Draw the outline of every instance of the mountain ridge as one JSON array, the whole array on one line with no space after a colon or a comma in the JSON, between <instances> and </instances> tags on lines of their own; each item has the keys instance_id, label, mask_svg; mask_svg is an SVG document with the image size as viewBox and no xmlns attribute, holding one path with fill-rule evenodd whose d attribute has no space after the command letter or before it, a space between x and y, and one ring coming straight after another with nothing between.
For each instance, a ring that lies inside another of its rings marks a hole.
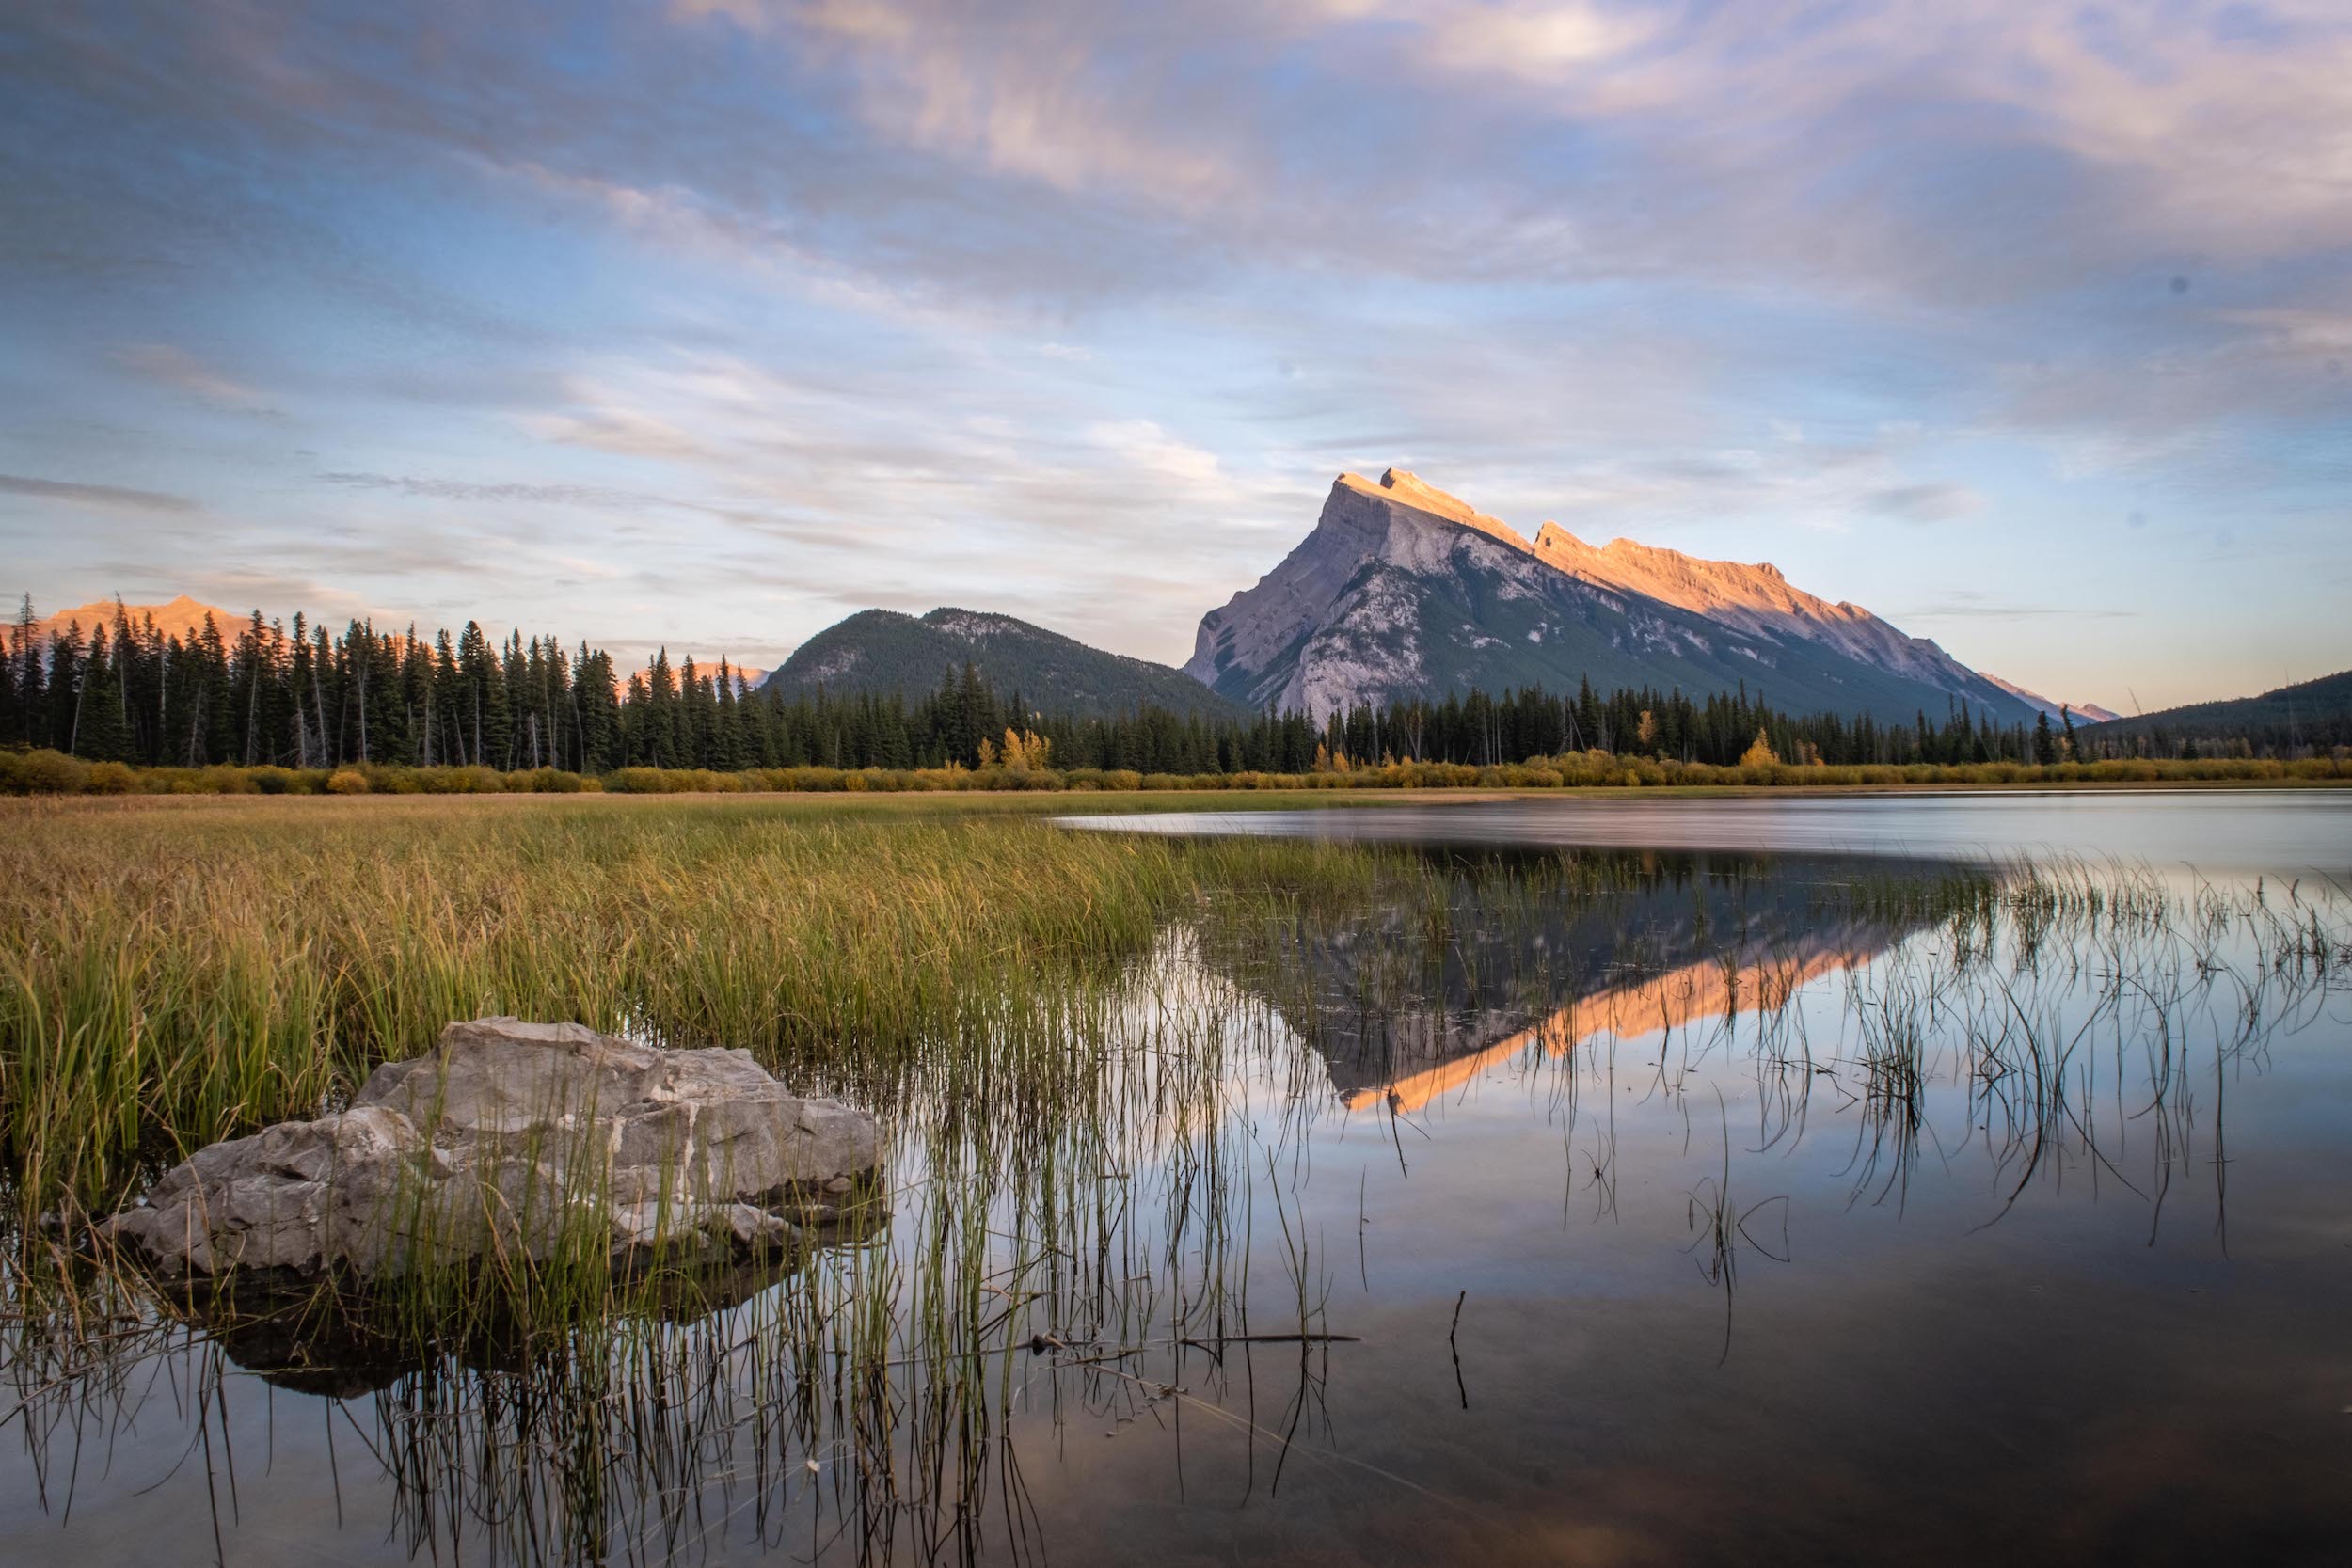
<instances>
[{"instance_id":1,"label":"mountain ridge","mask_svg":"<svg viewBox=\"0 0 2352 1568\"><path fill-rule=\"evenodd\" d=\"M2070 703L2052 699L2015 684L1987 671L1979 671L1983 678L2053 719L2058 720L2070 710L2077 721L2095 723L2113 721L2122 716L2096 703Z\"/></svg>"},{"instance_id":2,"label":"mountain ridge","mask_svg":"<svg viewBox=\"0 0 2352 1568\"><path fill-rule=\"evenodd\" d=\"M1792 587L1776 566L1712 562L1621 539L1597 549L1553 523L1533 539L1405 469L1390 468L1375 482L1349 472L1336 478L1313 530L1274 570L1203 617L1184 673L1235 701L1302 708L1319 718L1357 703L1529 685L1671 686L1704 692L1752 685L1783 708L1859 713L1898 722L1962 701L2008 723L2029 720L2035 710L1924 639L1908 636L1857 605L1834 604Z\"/></svg>"},{"instance_id":3,"label":"mountain ridge","mask_svg":"<svg viewBox=\"0 0 2352 1568\"><path fill-rule=\"evenodd\" d=\"M912 701L937 691L944 679L970 663L1001 695L1018 694L1041 710L1087 717L1111 717L1149 705L1182 714L1236 714L1239 708L1168 666L1099 650L1067 636L1009 615L942 606L920 617L880 609L858 611L808 639L769 677L763 688L787 694L871 692L893 693Z\"/></svg>"},{"instance_id":4,"label":"mountain ridge","mask_svg":"<svg viewBox=\"0 0 2352 1568\"><path fill-rule=\"evenodd\" d=\"M2246 740L2254 745L2294 749L2352 744L2352 669L2242 697L2185 705L2101 722L2089 733L2097 739L2118 743L2147 736L2164 735L2175 740L2225 741Z\"/></svg>"}]
</instances>

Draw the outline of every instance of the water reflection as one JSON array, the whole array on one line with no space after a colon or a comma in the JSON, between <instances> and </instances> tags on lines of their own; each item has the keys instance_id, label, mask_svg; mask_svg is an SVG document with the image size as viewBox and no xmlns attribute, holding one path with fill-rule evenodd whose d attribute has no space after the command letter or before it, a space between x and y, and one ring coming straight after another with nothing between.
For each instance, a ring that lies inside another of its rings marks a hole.
<instances>
[{"instance_id":1,"label":"water reflection","mask_svg":"<svg viewBox=\"0 0 2352 1568\"><path fill-rule=\"evenodd\" d=\"M1777 1015L1804 985L1865 963L1944 912L1937 895L1959 897L1990 885L1933 863L1808 860L1790 863L1755 855L1587 851L1557 856L1470 859L1433 853L1431 865L1454 869L1420 902L1393 901L1335 920L1307 908L1279 936L1279 960L1270 964L1259 931L1244 945L1210 946L1212 963L1263 1000L1321 1054L1343 1105L1411 1112L1529 1052L1562 1059L1597 1037L1627 1038L1752 1014Z\"/></svg>"},{"instance_id":2,"label":"water reflection","mask_svg":"<svg viewBox=\"0 0 2352 1568\"><path fill-rule=\"evenodd\" d=\"M1020 1105L973 1103L961 1069L912 1074L892 1095L889 1218L870 1235L556 1333L387 1341L302 1307L230 1313L164 1301L45 1234L9 1237L0 1338L17 1450L0 1465L0 1548L10 1561L138 1561L159 1542L229 1561L607 1561L1100 1560L1317 1555L1333 1561L1865 1556L1844 1530L1933 1516L1952 1557L2071 1555L2013 1532L2013 1511L2093 1521L2092 1546L2158 1557L2217 1545L2204 1515L2153 1532L2114 1511L2119 1480L2259 1511L2280 1559L2347 1528L2333 1403L2280 1416L2279 1390L2322 1383L2352 1290L2341 1128L2352 1103L2351 912L2335 894L2067 869L2007 879L1942 863L1709 852L1388 852L1308 888L1237 882L1180 915L1129 972L1004 1024L1006 1042L1053 1038L1052 1074ZM2079 1429L2154 1402L2188 1433L2122 1466ZM2022 1468L2019 1432L2054 1469Z\"/></svg>"}]
</instances>

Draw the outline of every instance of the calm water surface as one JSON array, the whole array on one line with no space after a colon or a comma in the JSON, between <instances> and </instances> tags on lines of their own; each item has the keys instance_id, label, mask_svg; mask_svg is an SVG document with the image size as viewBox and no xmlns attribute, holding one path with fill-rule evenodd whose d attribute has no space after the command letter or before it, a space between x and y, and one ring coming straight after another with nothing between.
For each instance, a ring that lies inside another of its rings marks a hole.
<instances>
[{"instance_id":1,"label":"calm water surface","mask_svg":"<svg viewBox=\"0 0 2352 1568\"><path fill-rule=\"evenodd\" d=\"M1076 816L1071 822L1091 829L1490 846L1597 847L1963 857L2059 854L2142 863L2166 870L2192 866L2207 876L2352 874L2352 790L2146 791L2084 791L1645 799L1637 793L1403 805L1354 805L1309 810L1211 811Z\"/></svg>"},{"instance_id":2,"label":"calm water surface","mask_svg":"<svg viewBox=\"0 0 2352 1568\"><path fill-rule=\"evenodd\" d=\"M1055 1115L919 1084L892 1108L894 1210L882 1230L628 1346L516 1360L457 1353L428 1369L293 1362L282 1336L126 1328L122 1355L64 1374L19 1335L0 1480L0 1562L65 1564L480 1561L1056 1560L1072 1563L2346 1562L2352 1554L2352 963L2351 795L2258 794L1482 804L1102 819L1118 829L1376 839L1395 846L1379 876L1287 907L1236 889L1184 913L1106 990L1045 1006L1073 1063ZM2102 866L1994 889L1961 862L2051 850Z\"/></svg>"}]
</instances>

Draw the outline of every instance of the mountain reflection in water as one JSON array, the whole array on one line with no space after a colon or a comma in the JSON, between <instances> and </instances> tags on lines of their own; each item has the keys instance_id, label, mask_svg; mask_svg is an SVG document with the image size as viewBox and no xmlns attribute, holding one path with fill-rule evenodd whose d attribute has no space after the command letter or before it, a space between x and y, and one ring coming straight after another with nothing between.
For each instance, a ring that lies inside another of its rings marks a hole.
<instances>
[{"instance_id":1,"label":"mountain reflection in water","mask_svg":"<svg viewBox=\"0 0 2352 1568\"><path fill-rule=\"evenodd\" d=\"M1481 894L1504 861L1487 857L1488 873L1450 882L1443 909L1383 907L1363 917L1327 923L1307 911L1290 933L1287 985L1272 984L1260 953L1239 965L1226 950L1228 974L1263 990L1279 1015L1322 1055L1343 1104L1353 1111L1383 1101L1406 1113L1532 1049L1560 1058L1599 1035L1628 1037L1785 1007L1801 986L1867 962L1932 918L1930 906L1854 906L1845 895L1853 888L1955 881L1951 867L1921 863L1601 850L1572 853L1578 895L1499 907ZM1419 952L1423 959L1409 974L1395 974L1399 955Z\"/></svg>"}]
</instances>

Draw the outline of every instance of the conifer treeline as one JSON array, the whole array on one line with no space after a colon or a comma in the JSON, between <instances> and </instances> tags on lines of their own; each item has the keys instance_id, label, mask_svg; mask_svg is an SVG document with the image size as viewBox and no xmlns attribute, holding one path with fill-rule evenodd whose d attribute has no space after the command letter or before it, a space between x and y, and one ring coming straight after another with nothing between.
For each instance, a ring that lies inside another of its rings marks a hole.
<instances>
[{"instance_id":1,"label":"conifer treeline","mask_svg":"<svg viewBox=\"0 0 2352 1568\"><path fill-rule=\"evenodd\" d=\"M1783 715L1744 690L1698 698L1644 689L1559 696L1534 689L1354 708L1319 725L1297 714L1222 721L1151 708L1106 720L1031 712L1018 693L996 693L967 665L926 697L755 694L723 659L712 670L660 656L624 677L610 653L544 636L493 641L471 621L458 633L387 632L355 620L339 636L296 615L289 627L255 615L230 633L210 621L185 639L119 610L111 625L39 639L29 599L8 635L0 678L0 745L51 748L87 759L155 766L464 765L604 774L621 768L930 768L978 761L982 745L1016 728L1049 739L1054 766L1172 773L1297 772L1392 759L1486 765L1592 749L1729 766L1763 747L1784 763L2046 762L2106 754L2094 739L2049 725L2002 727L1961 705L1904 726L1836 715Z\"/></svg>"}]
</instances>

